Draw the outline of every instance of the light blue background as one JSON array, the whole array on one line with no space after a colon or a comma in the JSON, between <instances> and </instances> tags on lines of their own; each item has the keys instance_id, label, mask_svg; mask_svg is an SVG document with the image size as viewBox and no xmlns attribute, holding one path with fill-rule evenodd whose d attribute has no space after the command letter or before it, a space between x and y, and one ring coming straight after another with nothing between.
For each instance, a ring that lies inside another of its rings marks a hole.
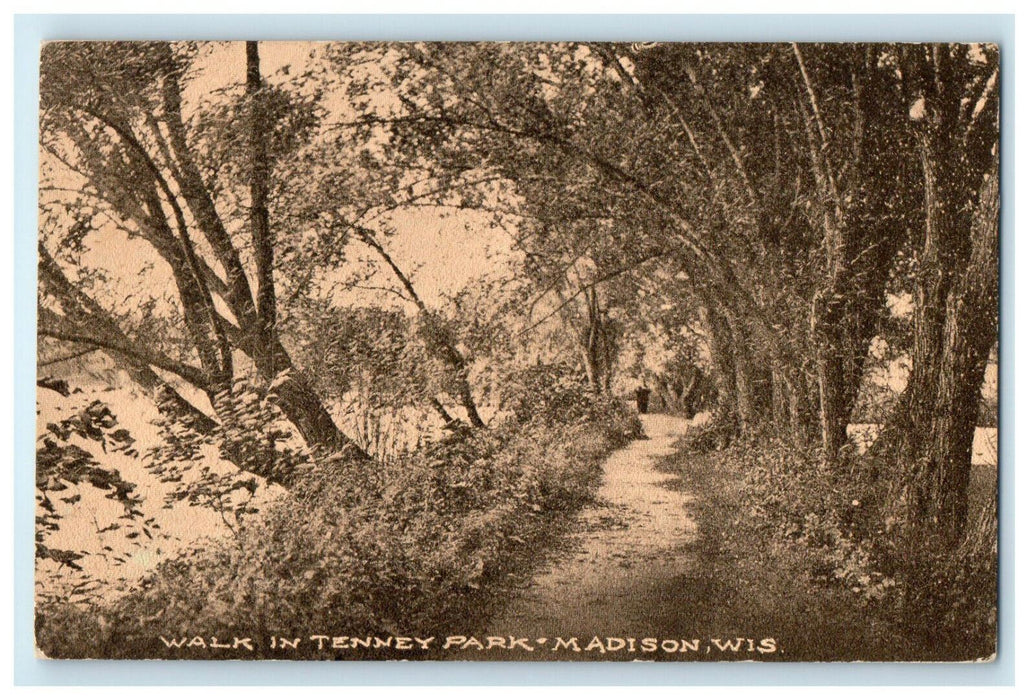
<instances>
[{"instance_id":1,"label":"light blue background","mask_svg":"<svg viewBox=\"0 0 1036 700\"><path fill-rule=\"evenodd\" d=\"M14 243L15 535L14 664L16 684L106 685L125 684L212 685L457 684L595 684L824 685L829 684L920 685L1014 684L1014 623L1014 365L1014 17L1010 15L284 15L16 15L15 20L15 228ZM981 41L1001 44L1003 66L1002 233L1000 405L1001 535L1001 640L998 661L988 664L699 664L378 662L41 661L33 658L33 575L35 388L35 312L38 55L39 42L53 39L357 39L756 41Z\"/></svg>"}]
</instances>

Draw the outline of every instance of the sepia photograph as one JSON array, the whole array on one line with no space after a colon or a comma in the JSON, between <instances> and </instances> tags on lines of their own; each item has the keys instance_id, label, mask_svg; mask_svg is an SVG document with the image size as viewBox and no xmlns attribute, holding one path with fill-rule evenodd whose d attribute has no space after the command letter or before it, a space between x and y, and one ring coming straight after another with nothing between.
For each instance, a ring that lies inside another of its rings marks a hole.
<instances>
[{"instance_id":1,"label":"sepia photograph","mask_svg":"<svg viewBox=\"0 0 1036 700\"><path fill-rule=\"evenodd\" d=\"M1001 52L995 43L855 43L132 41L47 41L39 47L38 283L36 300L35 655L42 659L778 662L992 662L998 655Z\"/></svg>"}]
</instances>

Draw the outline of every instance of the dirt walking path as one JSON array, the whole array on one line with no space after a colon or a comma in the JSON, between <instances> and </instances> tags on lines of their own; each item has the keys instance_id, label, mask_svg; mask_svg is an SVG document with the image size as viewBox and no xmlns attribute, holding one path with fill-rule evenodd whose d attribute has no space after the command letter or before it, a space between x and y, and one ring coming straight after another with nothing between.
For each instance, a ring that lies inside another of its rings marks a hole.
<instances>
[{"instance_id":1,"label":"dirt walking path","mask_svg":"<svg viewBox=\"0 0 1036 700\"><path fill-rule=\"evenodd\" d=\"M666 482L675 478L652 468L657 459L674 451L673 445L689 426L689 420L661 415L644 415L642 420L648 439L636 441L616 452L603 464L603 480L596 503L580 512L572 539L486 628L486 634L528 638L534 652L486 650L464 655L470 658L519 660L559 658L552 652L557 637L579 637L584 645L594 637L678 636L686 600L672 594L681 589L680 579L688 576L692 560L690 546L696 538L697 526L687 509L690 496L667 487Z\"/></svg>"},{"instance_id":2,"label":"dirt walking path","mask_svg":"<svg viewBox=\"0 0 1036 700\"><path fill-rule=\"evenodd\" d=\"M565 543L487 625L478 624L477 637L461 637L469 646L454 645L444 658L504 661L659 661L890 660L896 658L925 658L922 647L869 610L845 589L818 584L813 577L814 561L794 549L778 548L741 522L745 516L740 474L718 454L675 454L675 444L690 424L688 420L649 414L641 417L648 437L619 450L606 461L597 503L583 510ZM577 639L578 651L569 645Z\"/></svg>"}]
</instances>

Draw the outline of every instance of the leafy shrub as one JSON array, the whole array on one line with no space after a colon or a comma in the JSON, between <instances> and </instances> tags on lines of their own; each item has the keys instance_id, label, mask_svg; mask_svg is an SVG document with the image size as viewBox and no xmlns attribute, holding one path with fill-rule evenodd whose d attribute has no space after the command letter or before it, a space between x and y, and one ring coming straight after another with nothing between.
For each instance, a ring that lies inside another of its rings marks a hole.
<instances>
[{"instance_id":1,"label":"leafy shrub","mask_svg":"<svg viewBox=\"0 0 1036 700\"><path fill-rule=\"evenodd\" d=\"M559 364L542 364L511 371L503 382L506 388L501 410L510 413L512 421L521 424L576 426L583 424L593 424L603 428L609 440L619 444L645 437L640 422L625 403L614 397L590 391L585 377L578 368Z\"/></svg>"},{"instance_id":2,"label":"leafy shrub","mask_svg":"<svg viewBox=\"0 0 1036 700\"><path fill-rule=\"evenodd\" d=\"M739 463L739 472L744 475L742 490L750 512L759 527L776 540L800 546L809 558L814 576L818 579L844 585L865 600L881 600L896 583L883 572L873 556L874 538L878 526L881 497L874 482L854 469L849 456L837 465L825 465L818 450L800 447L777 440L768 439L739 443L728 451L728 459Z\"/></svg>"},{"instance_id":3,"label":"leafy shrub","mask_svg":"<svg viewBox=\"0 0 1036 700\"><path fill-rule=\"evenodd\" d=\"M815 580L842 587L856 595L861 605L873 606L875 614L887 616L915 638L923 639L934 658L976 659L995 650L997 565L995 503L985 509L962 544L952 549L899 526L887 503L887 484L863 466L862 460L847 449L835 465L826 465L817 448L801 448L774 439L740 441L724 452L724 461L739 475L749 526L778 545L792 547L808 562Z\"/></svg>"},{"instance_id":4,"label":"leafy shrub","mask_svg":"<svg viewBox=\"0 0 1036 700\"><path fill-rule=\"evenodd\" d=\"M700 454L725 449L730 445L734 437L734 431L730 422L721 415L710 414L709 419L700 424L691 426L686 435L684 441L685 448L692 453Z\"/></svg>"}]
</instances>

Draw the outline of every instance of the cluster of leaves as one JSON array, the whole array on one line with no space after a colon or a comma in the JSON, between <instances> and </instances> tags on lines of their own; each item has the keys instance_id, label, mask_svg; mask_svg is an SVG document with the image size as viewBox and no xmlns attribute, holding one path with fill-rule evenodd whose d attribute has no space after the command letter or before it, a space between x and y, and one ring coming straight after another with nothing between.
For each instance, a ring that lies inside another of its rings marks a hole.
<instances>
[{"instance_id":1,"label":"cluster of leaves","mask_svg":"<svg viewBox=\"0 0 1036 700\"><path fill-rule=\"evenodd\" d=\"M118 420L107 405L97 399L68 417L46 425L37 438L36 482L38 510L36 520L37 557L56 561L60 567L82 570L78 562L86 553L48 547L44 544L46 533L59 530L60 514L51 497L82 483L104 492L105 497L121 504L129 521L144 517L138 507L142 501L135 491L136 485L123 479L118 470L102 467L92 452L86 448L95 443L103 453L113 452L136 456L135 441L126 429L118 427ZM44 379L40 388L50 388L66 396L71 395L66 383L48 384ZM73 506L82 498L78 492L68 496L56 496L59 500Z\"/></svg>"},{"instance_id":2,"label":"cluster of leaves","mask_svg":"<svg viewBox=\"0 0 1036 700\"><path fill-rule=\"evenodd\" d=\"M260 485L259 478L283 484L308 460L308 452L300 446L279 410L273 405L269 394L261 393L244 378L238 378L230 388L216 393L213 399L214 408L221 420L212 430L200 432L188 416L175 412L163 412L159 424L162 441L147 452L148 469L163 481L177 486L166 495L166 507L171 508L177 503L206 507L217 512L232 531L239 531L244 519L259 512L252 501ZM217 457L236 465L238 469L221 468Z\"/></svg>"},{"instance_id":3,"label":"cluster of leaves","mask_svg":"<svg viewBox=\"0 0 1036 700\"><path fill-rule=\"evenodd\" d=\"M35 534L37 567L37 597L40 604L65 603L86 604L116 590L123 590L129 579L110 567L120 567L128 561L134 549L146 541L165 538L156 519L145 515L136 485L123 477L119 470L109 462L109 455L132 461L139 458L135 440L105 403L88 397L78 389L71 389L66 381L42 377L38 382L41 392L55 391L67 400L58 404L62 417L39 427L37 442L37 508ZM91 512L89 521L82 519L82 508L98 508L98 497L118 504L104 516ZM106 581L98 577L98 566L109 567ZM64 527L76 533L74 538L62 535ZM65 520L76 517L76 528L70 528Z\"/></svg>"},{"instance_id":4,"label":"cluster of leaves","mask_svg":"<svg viewBox=\"0 0 1036 700\"><path fill-rule=\"evenodd\" d=\"M905 532L905 520L889 516L887 484L876 476L863 459L846 450L838 464L826 464L817 449L802 448L774 439L742 440L728 447L721 458L741 480L740 490L745 506L742 525L779 547L792 547L809 562L815 580L849 590L876 615L887 616L916 638L925 640L927 649L937 655L972 659L989 654L996 647L997 533L994 503L981 513L962 546L949 547L918 532Z\"/></svg>"},{"instance_id":5,"label":"cluster of leaves","mask_svg":"<svg viewBox=\"0 0 1036 700\"><path fill-rule=\"evenodd\" d=\"M347 630L358 635L418 632L424 635L467 629L486 618L488 607L528 569L528 561L558 529L557 522L587 501L599 481L600 463L608 453L632 437L637 418L620 405L604 412L584 386L577 409L576 390L553 372L562 385L546 396L543 414L491 430L463 431L377 468L369 462L315 454L287 493L257 518L245 521L236 540L204 548L160 565L139 590L105 607L43 606L38 613L37 644L52 656L154 657L169 653L155 635L238 635L261 639L270 634L301 638L319 629ZM549 389L544 370L533 373L523 396ZM91 630L91 635L66 636L66 629ZM573 420L566 425L552 419L562 414Z\"/></svg>"}]
</instances>

